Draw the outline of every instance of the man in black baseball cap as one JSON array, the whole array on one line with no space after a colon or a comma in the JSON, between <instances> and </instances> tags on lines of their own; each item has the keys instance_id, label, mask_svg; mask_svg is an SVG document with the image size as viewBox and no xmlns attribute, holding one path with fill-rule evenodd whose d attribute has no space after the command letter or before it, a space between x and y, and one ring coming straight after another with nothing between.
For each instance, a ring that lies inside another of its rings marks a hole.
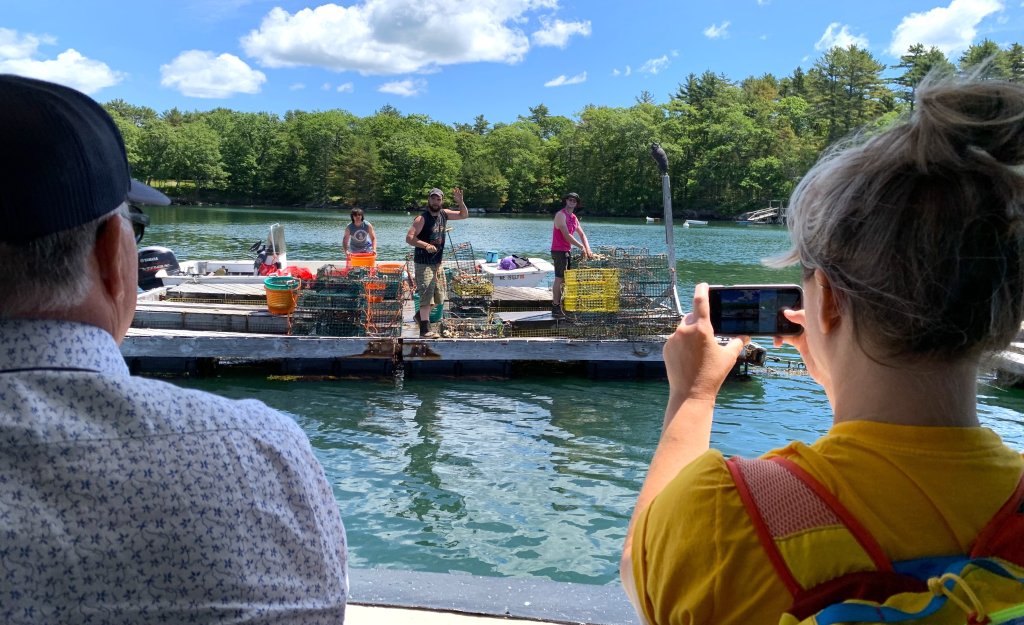
<instances>
[{"instance_id":1,"label":"man in black baseball cap","mask_svg":"<svg viewBox=\"0 0 1024 625\"><path fill-rule=\"evenodd\" d=\"M2 610L14 622L219 622L341 623L344 619L347 585L345 533L334 497L307 439L294 420L254 400L234 401L158 381L131 377L118 346L133 320L137 287L137 253L132 203L168 203L165 196L131 178L123 141L112 119L94 100L65 86L0 74L0 537L0 570L5 571Z\"/></svg>"},{"instance_id":2,"label":"man in black baseball cap","mask_svg":"<svg viewBox=\"0 0 1024 625\"><path fill-rule=\"evenodd\" d=\"M131 178L123 142L114 122L101 107L84 94L56 84L4 74L0 79L0 113L4 117L0 129L0 211L0 242L18 244L78 226L112 212L122 203L167 205L170 201L163 194Z\"/></svg>"}]
</instances>

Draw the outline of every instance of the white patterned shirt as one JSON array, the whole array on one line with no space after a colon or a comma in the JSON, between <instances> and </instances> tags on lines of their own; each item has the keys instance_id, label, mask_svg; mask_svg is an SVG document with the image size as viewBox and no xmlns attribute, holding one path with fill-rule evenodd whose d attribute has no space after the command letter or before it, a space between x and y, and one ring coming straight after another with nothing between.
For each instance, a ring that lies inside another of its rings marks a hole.
<instances>
[{"instance_id":1,"label":"white patterned shirt","mask_svg":"<svg viewBox=\"0 0 1024 625\"><path fill-rule=\"evenodd\" d=\"M52 321L0 321L0 623L42 623L138 624L143 623L244 623L341 624L344 618L347 584L345 535L336 501L306 437L295 421L254 400L235 401L153 380L131 377L114 339L105 331L89 325Z\"/></svg>"}]
</instances>

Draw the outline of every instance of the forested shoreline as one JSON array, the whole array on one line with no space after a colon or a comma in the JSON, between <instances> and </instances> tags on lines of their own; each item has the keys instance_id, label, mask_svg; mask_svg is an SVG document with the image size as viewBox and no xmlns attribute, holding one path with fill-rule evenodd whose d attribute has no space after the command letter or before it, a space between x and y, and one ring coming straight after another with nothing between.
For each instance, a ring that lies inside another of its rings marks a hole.
<instances>
[{"instance_id":1,"label":"forested shoreline","mask_svg":"<svg viewBox=\"0 0 1024 625\"><path fill-rule=\"evenodd\" d=\"M914 90L928 72L983 71L985 76L1024 83L1024 46L1014 43L1004 48L987 39L967 49L954 64L939 49L913 45L895 66L885 66L862 47L834 48L822 54L806 72L801 67L782 79L766 74L737 81L711 71L686 76L666 103L643 91L629 108L588 105L573 118L551 115L541 103L511 123L492 123L480 114L472 122L449 125L387 106L364 118L343 110L289 111L285 114L237 112L223 107L207 111L157 111L116 99L104 105L122 130L134 176L153 183L181 203L220 203L254 205L359 207L400 211L422 204L428 188L463 186L468 206L509 213L550 212L566 189L580 192L589 214L631 216L660 214L662 198L658 170L648 151L657 140L669 155L674 209L677 214L724 218L783 199L828 145L858 129L881 126L912 108Z\"/></svg>"}]
</instances>

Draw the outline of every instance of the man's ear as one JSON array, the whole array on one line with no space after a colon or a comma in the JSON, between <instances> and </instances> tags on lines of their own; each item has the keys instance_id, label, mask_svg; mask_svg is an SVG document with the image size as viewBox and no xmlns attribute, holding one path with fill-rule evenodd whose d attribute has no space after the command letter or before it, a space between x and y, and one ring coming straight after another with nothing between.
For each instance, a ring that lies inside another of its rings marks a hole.
<instances>
[{"instance_id":1,"label":"man's ear","mask_svg":"<svg viewBox=\"0 0 1024 625\"><path fill-rule=\"evenodd\" d=\"M814 279L819 291L819 310L817 311L819 327L824 335L838 328L842 319L841 310L835 292L827 275L817 268L814 273Z\"/></svg>"},{"instance_id":2,"label":"man's ear","mask_svg":"<svg viewBox=\"0 0 1024 625\"><path fill-rule=\"evenodd\" d=\"M97 287L103 289L109 298L116 302L120 302L125 294L125 288L124 272L130 269L125 257L126 249L123 238L127 235L123 232L124 224L120 215L115 215L101 224L98 231L94 253L98 277L100 282Z\"/></svg>"}]
</instances>

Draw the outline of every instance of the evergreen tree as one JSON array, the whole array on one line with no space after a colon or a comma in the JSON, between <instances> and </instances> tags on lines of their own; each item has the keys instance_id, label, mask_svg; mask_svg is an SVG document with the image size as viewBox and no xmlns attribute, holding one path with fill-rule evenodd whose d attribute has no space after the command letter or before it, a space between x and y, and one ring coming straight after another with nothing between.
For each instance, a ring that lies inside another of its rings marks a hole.
<instances>
[{"instance_id":1,"label":"evergreen tree","mask_svg":"<svg viewBox=\"0 0 1024 625\"><path fill-rule=\"evenodd\" d=\"M955 71L955 67L949 61L943 52L934 46L926 51L923 44L918 43L908 48L908 53L900 57L900 63L892 68L897 69L903 69L904 73L892 81L900 87L897 91L898 97L913 107L916 89L922 80L931 72L950 74Z\"/></svg>"}]
</instances>

